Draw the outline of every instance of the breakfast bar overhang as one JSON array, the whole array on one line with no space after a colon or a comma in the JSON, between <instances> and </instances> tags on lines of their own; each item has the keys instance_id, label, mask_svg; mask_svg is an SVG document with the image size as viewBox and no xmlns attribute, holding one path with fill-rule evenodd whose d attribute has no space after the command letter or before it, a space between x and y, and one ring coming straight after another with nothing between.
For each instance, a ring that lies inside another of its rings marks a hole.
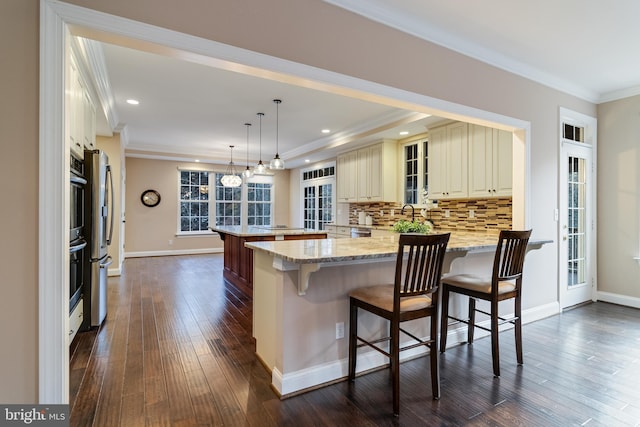
<instances>
[{"instance_id":1,"label":"breakfast bar overhang","mask_svg":"<svg viewBox=\"0 0 640 427\"><path fill-rule=\"evenodd\" d=\"M284 397L344 379L347 375L349 316L349 291L360 287L393 282L398 235L392 234L384 237L256 242L247 242L245 247L253 249L253 335L256 340L256 354L272 376L272 387L279 396ZM444 272L455 272L459 264L467 271L475 269L480 273L486 273L486 267L491 265L497 242L497 233L467 232L452 232L445 259ZM359 317L359 331L372 337L378 336L388 326L381 319L364 314ZM359 355L358 372L385 366L386 360L382 355L372 350ZM427 337L429 333L428 322L408 321L407 329L418 337ZM551 240L530 239L529 249L538 249ZM416 357L425 350L415 349L404 353L403 359ZM462 301L453 301L451 312L455 313ZM460 341L451 336L450 342L454 343Z\"/></svg>"}]
</instances>

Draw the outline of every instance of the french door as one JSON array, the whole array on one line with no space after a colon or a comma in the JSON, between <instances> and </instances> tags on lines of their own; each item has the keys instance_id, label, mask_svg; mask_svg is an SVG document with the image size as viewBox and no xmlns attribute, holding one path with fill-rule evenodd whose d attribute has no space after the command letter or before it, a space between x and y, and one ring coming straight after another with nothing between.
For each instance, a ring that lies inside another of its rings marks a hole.
<instances>
[{"instance_id":1,"label":"french door","mask_svg":"<svg viewBox=\"0 0 640 427\"><path fill-rule=\"evenodd\" d=\"M307 229L324 230L327 223L332 223L334 218L335 194L335 178L329 178L321 180L315 180L311 183L305 183L303 190L303 226Z\"/></svg>"},{"instance_id":2,"label":"french door","mask_svg":"<svg viewBox=\"0 0 640 427\"><path fill-rule=\"evenodd\" d=\"M559 268L560 304L562 309L593 299L595 294L595 229L594 214L595 182L594 178L593 151L592 147L584 144L571 142L565 140L562 144L560 187L560 223Z\"/></svg>"}]
</instances>

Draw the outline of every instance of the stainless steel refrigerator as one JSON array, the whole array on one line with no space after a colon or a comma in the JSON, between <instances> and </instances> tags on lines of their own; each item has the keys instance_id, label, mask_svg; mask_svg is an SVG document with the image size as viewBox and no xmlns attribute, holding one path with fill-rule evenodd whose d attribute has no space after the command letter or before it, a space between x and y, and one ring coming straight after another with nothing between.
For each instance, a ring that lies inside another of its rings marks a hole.
<instances>
[{"instance_id":1,"label":"stainless steel refrigerator","mask_svg":"<svg viewBox=\"0 0 640 427\"><path fill-rule=\"evenodd\" d=\"M87 234L88 244L85 257L87 265L85 279L84 306L85 320L84 324L85 328L101 325L107 313L107 278L108 268L113 259L108 255L108 247L112 241L114 214L114 207L113 180L108 157L102 150L85 150L85 173L87 181L85 199L85 230Z\"/></svg>"}]
</instances>

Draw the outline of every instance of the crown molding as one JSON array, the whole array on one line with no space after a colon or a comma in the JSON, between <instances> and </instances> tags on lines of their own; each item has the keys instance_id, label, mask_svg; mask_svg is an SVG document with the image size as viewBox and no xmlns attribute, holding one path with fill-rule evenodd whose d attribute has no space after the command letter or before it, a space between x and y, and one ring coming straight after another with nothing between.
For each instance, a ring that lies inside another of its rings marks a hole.
<instances>
[{"instance_id":1,"label":"crown molding","mask_svg":"<svg viewBox=\"0 0 640 427\"><path fill-rule=\"evenodd\" d=\"M120 124L115 106L115 102L102 47L100 43L93 40L80 37L74 37L77 42L84 57L84 60L89 70L97 97L109 125L112 130L117 129Z\"/></svg>"},{"instance_id":2,"label":"crown molding","mask_svg":"<svg viewBox=\"0 0 640 427\"><path fill-rule=\"evenodd\" d=\"M283 158L295 158L307 156L311 152L326 149L336 149L345 144L359 140L365 143L372 141L366 138L372 134L378 133L391 128L418 120L429 116L429 114L404 111L394 111L387 114L357 125L336 134L322 138L316 140L288 151L281 154Z\"/></svg>"},{"instance_id":3,"label":"crown molding","mask_svg":"<svg viewBox=\"0 0 640 427\"><path fill-rule=\"evenodd\" d=\"M635 86L629 88L613 91L602 94L598 101L598 104L617 100L634 96L640 95L640 86Z\"/></svg>"}]
</instances>

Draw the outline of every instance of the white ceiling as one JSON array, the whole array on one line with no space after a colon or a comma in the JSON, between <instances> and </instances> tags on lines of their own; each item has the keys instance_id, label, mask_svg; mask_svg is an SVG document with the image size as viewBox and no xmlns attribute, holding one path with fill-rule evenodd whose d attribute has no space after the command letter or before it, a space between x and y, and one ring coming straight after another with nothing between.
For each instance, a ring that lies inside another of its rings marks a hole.
<instances>
[{"instance_id":1,"label":"white ceiling","mask_svg":"<svg viewBox=\"0 0 640 427\"><path fill-rule=\"evenodd\" d=\"M216 68L201 64L101 43L119 129L126 127L128 155L149 155L186 160L200 159L213 162L228 162L229 145L235 145L234 159L238 165L245 165L247 153L246 122L250 122L249 155L251 165L260 157L258 112L265 113L262 123L262 159L266 164L276 151L275 132L276 98L282 99L279 109L279 151L288 168L304 165L304 160L317 161L332 157L354 141L363 143L382 138L400 139L399 130L405 130L413 134L424 132L428 126L441 119L365 101ZM600 102L640 93L640 55L633 54L640 39L640 27L635 21L640 14L640 2L629 0L606 2L591 0L540 0L536 2L497 0L450 2L431 0L324 0L333 4L494 65L593 102ZM139 99L140 105L132 106L125 103L128 98ZM330 135L320 133L325 128L331 129Z\"/></svg>"}]
</instances>

